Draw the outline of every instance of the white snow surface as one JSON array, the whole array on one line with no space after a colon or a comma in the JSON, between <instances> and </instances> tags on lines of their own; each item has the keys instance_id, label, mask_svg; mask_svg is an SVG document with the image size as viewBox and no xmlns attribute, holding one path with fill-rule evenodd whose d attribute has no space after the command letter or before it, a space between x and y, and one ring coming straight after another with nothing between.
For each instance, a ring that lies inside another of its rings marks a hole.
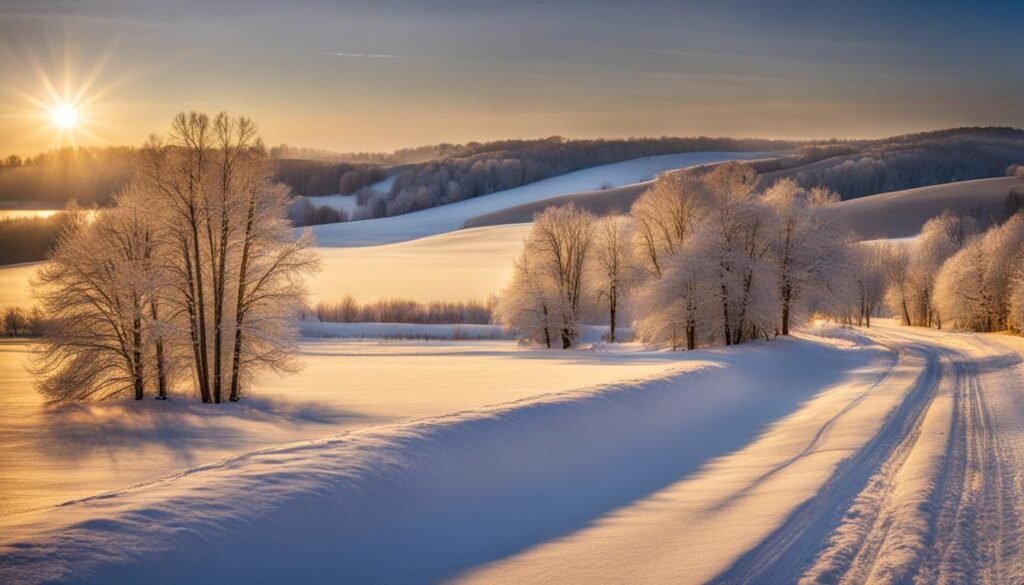
<instances>
[{"instance_id":1,"label":"white snow surface","mask_svg":"<svg viewBox=\"0 0 1024 585\"><path fill-rule=\"evenodd\" d=\"M266 449L196 468L156 481L10 517L0 537L0 580L7 582L207 582L230 583L314 582L335 583L503 582L672 583L906 582L1011 583L1024 578L1024 485L1024 422L1021 339L901 328L885 322L868 332L823 328L794 338L683 354L676 370L632 380L540 396Z\"/></svg>"},{"instance_id":2,"label":"white snow surface","mask_svg":"<svg viewBox=\"0 0 1024 585\"><path fill-rule=\"evenodd\" d=\"M557 542L689 478L700 478L706 463L740 448L768 424L803 416L801 404L818 394L826 411L847 401L891 370L893 359L877 347L810 337L748 346L737 350L704 350L681 355L676 371L386 426L376 426L331 437L272 448L194 468L160 480L6 518L0 542L0 581L132 582L144 575L155 582L215 581L224 582L418 582L455 577L549 541ZM786 450L773 449L767 457L788 457ZM533 358L547 359L551 352L527 352ZM814 367L789 368L794 361ZM800 436L782 446L797 447Z\"/></svg>"},{"instance_id":3,"label":"white snow surface","mask_svg":"<svg viewBox=\"0 0 1024 585\"><path fill-rule=\"evenodd\" d=\"M745 160L765 157L765 153L743 152L693 152L687 153L653 156L593 167L553 177L518 187L450 204L392 217L314 226L312 229L320 246L331 247L369 246L410 240L457 230L470 218L514 206L572 193L598 189L605 185L615 187L652 180L660 173L692 166L734 160Z\"/></svg>"}]
</instances>

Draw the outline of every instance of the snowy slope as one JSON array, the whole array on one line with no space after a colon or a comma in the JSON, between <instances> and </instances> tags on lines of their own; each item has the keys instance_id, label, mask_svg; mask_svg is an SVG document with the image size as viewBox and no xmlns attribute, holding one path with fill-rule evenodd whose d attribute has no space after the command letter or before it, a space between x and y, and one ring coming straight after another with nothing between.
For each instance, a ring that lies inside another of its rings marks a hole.
<instances>
[{"instance_id":1,"label":"snowy slope","mask_svg":"<svg viewBox=\"0 0 1024 585\"><path fill-rule=\"evenodd\" d=\"M457 230L470 218L514 206L566 194L600 188L604 184L619 186L649 180L662 172L702 164L733 160L741 160L764 157L764 153L726 152L699 152L649 157L594 167L561 175L508 190L399 216L313 227L319 246L366 246L399 242Z\"/></svg>"},{"instance_id":2,"label":"snowy slope","mask_svg":"<svg viewBox=\"0 0 1024 585\"><path fill-rule=\"evenodd\" d=\"M1024 180L1012 177L1005 177L957 182L878 194L841 202L834 208L847 226L865 238L902 238L916 235L927 220L940 214L947 209L960 213L975 213L982 217L1005 213L1008 194L1013 190L1024 194Z\"/></svg>"},{"instance_id":3,"label":"snowy slope","mask_svg":"<svg viewBox=\"0 0 1024 585\"><path fill-rule=\"evenodd\" d=\"M319 207L330 207L344 211L351 217L352 213L359 207L356 198L355 194L346 195L338 194L333 195L309 197L310 202ZM386 194L389 192L398 175L393 175L368 186L369 188Z\"/></svg>"},{"instance_id":4,"label":"snowy slope","mask_svg":"<svg viewBox=\"0 0 1024 585\"><path fill-rule=\"evenodd\" d=\"M865 439L899 389L881 394L876 405L870 387L893 369L891 353L849 342L808 338L685 353L683 372L548 396L271 449L195 469L160 481L14 517L0 537L0 580L119 583L136 581L143 573L154 582L216 581L221 582L423 582L457 575L545 542L555 542L604 518L615 519L624 506L713 471L714 466L695 473L705 462L741 447L765 424L796 424L795 435L772 429L762 451L735 465L747 475L733 479L724 495L743 500L746 485L805 447L821 423L849 404L865 405L854 423L840 431L839 450L823 463L802 464L781 489L798 499L827 477L828 464ZM748 542L742 530L768 530L770 525L739 518L716 544L737 555ZM679 548L673 556L681 564L695 560ZM791 363L814 364L806 368L789 368Z\"/></svg>"}]
</instances>

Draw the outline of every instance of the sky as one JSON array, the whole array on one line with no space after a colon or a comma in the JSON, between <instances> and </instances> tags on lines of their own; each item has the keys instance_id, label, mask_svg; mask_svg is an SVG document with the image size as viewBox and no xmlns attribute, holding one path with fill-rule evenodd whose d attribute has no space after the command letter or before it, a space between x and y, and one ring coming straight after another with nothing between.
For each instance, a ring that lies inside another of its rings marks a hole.
<instances>
[{"instance_id":1,"label":"sky","mask_svg":"<svg viewBox=\"0 0 1024 585\"><path fill-rule=\"evenodd\" d=\"M791 138L874 137L963 125L1024 125L1024 2L853 2L726 0L711 2L623 0L513 1L312 0L228 2L224 0L0 0L0 154L31 154L65 144L138 145L151 133L165 133L172 115L182 110L227 111L255 118L266 142L348 151L383 150L434 143L552 136L595 137L716 135ZM72 131L55 129L48 111L63 100L76 103L80 121Z\"/></svg>"}]
</instances>

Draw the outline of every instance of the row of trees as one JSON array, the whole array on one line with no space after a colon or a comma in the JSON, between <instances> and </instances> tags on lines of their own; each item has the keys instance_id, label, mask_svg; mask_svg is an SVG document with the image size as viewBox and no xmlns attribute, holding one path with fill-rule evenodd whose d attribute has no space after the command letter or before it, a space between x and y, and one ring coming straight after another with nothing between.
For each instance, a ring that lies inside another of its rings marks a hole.
<instances>
[{"instance_id":1,"label":"row of trees","mask_svg":"<svg viewBox=\"0 0 1024 585\"><path fill-rule=\"evenodd\" d=\"M30 311L16 306L0 308L0 337L34 337L42 334L44 320L41 312L37 307Z\"/></svg>"},{"instance_id":2,"label":"row of trees","mask_svg":"<svg viewBox=\"0 0 1024 585\"><path fill-rule=\"evenodd\" d=\"M823 189L804 190L790 180L781 180L762 194L756 191L757 175L750 166L736 163L717 166L712 171L665 174L633 206L630 214L598 218L572 205L548 209L537 216L515 265L514 274L498 305L498 313L504 325L548 346L570 347L575 341L581 316L598 306L607 311L611 340L624 313L633 319L638 337L648 342L692 349L700 344L719 343L729 345L760 337L788 334L792 323L810 313L812 307L831 292L850 260L846 240L829 215L821 211L839 198Z\"/></svg>"},{"instance_id":3,"label":"row of trees","mask_svg":"<svg viewBox=\"0 0 1024 585\"><path fill-rule=\"evenodd\" d=\"M319 321L326 322L359 323L407 323L430 324L487 324L491 322L496 299L492 298L486 302L474 301L420 301L409 299L393 298L361 303L350 295L346 295L340 302L317 303L313 312Z\"/></svg>"},{"instance_id":4,"label":"row of trees","mask_svg":"<svg viewBox=\"0 0 1024 585\"><path fill-rule=\"evenodd\" d=\"M34 284L47 321L37 367L41 393L53 399L101 398L126 393L140 400L153 387L158 398L166 398L171 388L194 390L204 402L238 401L246 384L258 370L288 371L293 368L294 319L303 300L303 275L316 268L317 260L310 252L308 235L296 239L285 217L288 189L274 181L253 121L221 113L214 117L194 112L175 116L168 139L151 138L138 154L131 183L116 196L114 207L90 219L69 225L51 258L38 272Z\"/></svg>"}]
</instances>

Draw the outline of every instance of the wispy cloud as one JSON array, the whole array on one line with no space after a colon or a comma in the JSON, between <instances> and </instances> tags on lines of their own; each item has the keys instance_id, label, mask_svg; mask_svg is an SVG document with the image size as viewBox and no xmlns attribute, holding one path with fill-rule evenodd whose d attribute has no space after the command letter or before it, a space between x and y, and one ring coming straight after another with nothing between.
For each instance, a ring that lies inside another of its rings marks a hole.
<instances>
[{"instance_id":1,"label":"wispy cloud","mask_svg":"<svg viewBox=\"0 0 1024 585\"><path fill-rule=\"evenodd\" d=\"M402 57L400 55L372 53L359 53L337 52L326 52L325 55L348 58L358 58L381 59L397 59Z\"/></svg>"}]
</instances>

